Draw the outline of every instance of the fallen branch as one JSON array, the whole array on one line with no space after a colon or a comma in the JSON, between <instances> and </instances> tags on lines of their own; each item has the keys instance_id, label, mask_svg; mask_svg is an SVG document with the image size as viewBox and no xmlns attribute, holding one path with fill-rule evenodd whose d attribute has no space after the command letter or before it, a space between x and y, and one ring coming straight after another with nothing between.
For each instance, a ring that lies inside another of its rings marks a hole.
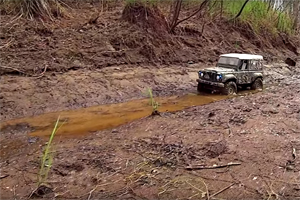
<instances>
[{"instance_id":1,"label":"fallen branch","mask_svg":"<svg viewBox=\"0 0 300 200\"><path fill-rule=\"evenodd\" d=\"M241 165L241 163L236 163L232 162L225 165L221 165L209 166L202 166L204 165L196 166L189 166L184 169L188 170L194 170L209 169L223 168L225 167L234 166Z\"/></svg>"},{"instance_id":2,"label":"fallen branch","mask_svg":"<svg viewBox=\"0 0 300 200\"><path fill-rule=\"evenodd\" d=\"M225 191L237 183L232 183L232 184L226 187L215 193L210 196L211 198Z\"/></svg>"}]
</instances>

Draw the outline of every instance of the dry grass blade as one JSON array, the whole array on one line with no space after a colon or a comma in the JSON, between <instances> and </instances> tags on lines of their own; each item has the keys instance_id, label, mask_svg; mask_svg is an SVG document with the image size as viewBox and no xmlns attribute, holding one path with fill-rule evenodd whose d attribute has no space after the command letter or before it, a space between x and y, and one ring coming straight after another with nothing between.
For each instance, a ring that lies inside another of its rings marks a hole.
<instances>
[{"instance_id":1,"label":"dry grass blade","mask_svg":"<svg viewBox=\"0 0 300 200\"><path fill-rule=\"evenodd\" d=\"M222 189L215 193L210 196L212 198L217 195L225 191L237 183L232 183L232 184Z\"/></svg>"}]
</instances>

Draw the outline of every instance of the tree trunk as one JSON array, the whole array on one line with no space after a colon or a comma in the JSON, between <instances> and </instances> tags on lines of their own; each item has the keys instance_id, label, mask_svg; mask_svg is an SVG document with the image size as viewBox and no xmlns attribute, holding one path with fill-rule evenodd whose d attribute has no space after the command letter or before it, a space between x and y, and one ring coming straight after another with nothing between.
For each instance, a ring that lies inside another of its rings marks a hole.
<instances>
[{"instance_id":1,"label":"tree trunk","mask_svg":"<svg viewBox=\"0 0 300 200\"><path fill-rule=\"evenodd\" d=\"M181 9L182 4L183 0L177 0L173 3L175 4L174 8L173 15L169 28L169 32L173 33L177 25L177 23Z\"/></svg>"},{"instance_id":2,"label":"tree trunk","mask_svg":"<svg viewBox=\"0 0 300 200\"><path fill-rule=\"evenodd\" d=\"M223 0L221 0L221 9L220 13L221 12L220 16L222 19L223 15Z\"/></svg>"},{"instance_id":3,"label":"tree trunk","mask_svg":"<svg viewBox=\"0 0 300 200\"><path fill-rule=\"evenodd\" d=\"M184 21L185 21L196 15L198 13L207 5L210 0L204 0L196 11L187 17L183 19L179 20L178 19L180 13L182 2L182 0L178 0L176 1L180 2L180 6L178 10L176 8L175 11L177 14L176 16L174 13L173 19L174 19L176 20L172 20L172 21L169 32L172 33L174 33L174 31L177 26ZM177 7L177 4L176 5ZM177 18L174 18L175 17Z\"/></svg>"},{"instance_id":4,"label":"tree trunk","mask_svg":"<svg viewBox=\"0 0 300 200\"><path fill-rule=\"evenodd\" d=\"M294 20L293 27L296 31L298 29L298 25L300 16L299 14L300 10L299 6L300 8L300 2L299 0L295 0L293 4L293 10Z\"/></svg>"},{"instance_id":5,"label":"tree trunk","mask_svg":"<svg viewBox=\"0 0 300 200\"><path fill-rule=\"evenodd\" d=\"M242 13L246 5L249 1L250 0L245 0L245 1L242 7L237 15L236 15L234 19L237 19Z\"/></svg>"}]
</instances>

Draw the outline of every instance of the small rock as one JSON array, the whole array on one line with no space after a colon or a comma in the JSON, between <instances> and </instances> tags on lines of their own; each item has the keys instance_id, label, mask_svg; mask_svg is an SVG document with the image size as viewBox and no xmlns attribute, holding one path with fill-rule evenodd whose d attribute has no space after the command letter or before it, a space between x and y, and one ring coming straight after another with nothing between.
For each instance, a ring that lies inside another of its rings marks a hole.
<instances>
[{"instance_id":1,"label":"small rock","mask_svg":"<svg viewBox=\"0 0 300 200\"><path fill-rule=\"evenodd\" d=\"M36 137L29 137L28 139L28 143L32 144L33 143L37 142L38 140L38 138Z\"/></svg>"},{"instance_id":2,"label":"small rock","mask_svg":"<svg viewBox=\"0 0 300 200\"><path fill-rule=\"evenodd\" d=\"M114 130L113 128L112 133L118 133L118 132L115 128Z\"/></svg>"}]
</instances>

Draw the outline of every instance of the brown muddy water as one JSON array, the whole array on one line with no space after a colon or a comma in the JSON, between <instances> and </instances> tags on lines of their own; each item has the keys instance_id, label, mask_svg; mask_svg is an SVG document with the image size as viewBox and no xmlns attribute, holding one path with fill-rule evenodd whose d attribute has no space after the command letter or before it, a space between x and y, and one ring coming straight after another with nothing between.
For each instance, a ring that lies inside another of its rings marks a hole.
<instances>
[{"instance_id":1,"label":"brown muddy water","mask_svg":"<svg viewBox=\"0 0 300 200\"><path fill-rule=\"evenodd\" d=\"M0 128L1 132L8 128L18 127L20 128L25 125L33 130L30 134L32 136L46 136L50 135L54 127L56 120L60 115L60 123L64 123L57 132L57 135L80 135L92 132L116 127L147 116L151 115L152 111L152 107L150 105L149 99L141 99L122 103L102 105L74 110L48 113L37 116L10 120L2 122ZM205 95L190 94L182 96L162 97L154 98L160 105L158 110L161 112L172 112L182 110L189 107L202 105L225 99L230 97L219 95Z\"/></svg>"}]
</instances>

